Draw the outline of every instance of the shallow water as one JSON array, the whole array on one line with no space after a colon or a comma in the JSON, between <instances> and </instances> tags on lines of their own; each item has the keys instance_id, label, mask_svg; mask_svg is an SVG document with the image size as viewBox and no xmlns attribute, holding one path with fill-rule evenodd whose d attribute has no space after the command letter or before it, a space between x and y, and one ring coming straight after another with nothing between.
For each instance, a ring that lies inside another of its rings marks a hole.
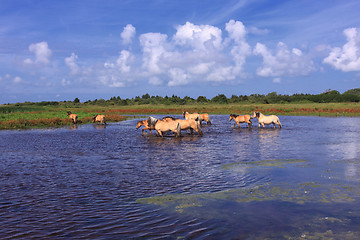
<instances>
[{"instance_id":1,"label":"shallow water","mask_svg":"<svg viewBox=\"0 0 360 240\"><path fill-rule=\"evenodd\" d=\"M47 129L20 131L0 131L0 235L1 239L61 238L104 239L142 238L147 239L265 239L304 239L309 238L360 239L360 233L360 118L335 118L279 116L284 128L275 130L269 126L265 129L259 129L255 119L253 128L249 130L244 123L240 128L233 128L234 122L228 122L228 116L210 116L214 125L203 127L204 136L190 136L185 133L179 139L172 137L159 138L148 134L141 136L141 130L135 130L137 119L110 124L105 127L94 125L80 125L76 128Z\"/></svg>"}]
</instances>

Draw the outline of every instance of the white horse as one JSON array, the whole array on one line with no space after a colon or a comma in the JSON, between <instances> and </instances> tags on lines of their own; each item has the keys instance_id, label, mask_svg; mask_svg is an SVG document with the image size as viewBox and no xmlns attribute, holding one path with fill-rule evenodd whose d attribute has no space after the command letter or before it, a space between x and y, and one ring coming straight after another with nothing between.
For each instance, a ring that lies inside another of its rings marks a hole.
<instances>
[{"instance_id":1,"label":"white horse","mask_svg":"<svg viewBox=\"0 0 360 240\"><path fill-rule=\"evenodd\" d=\"M281 128L282 126L278 117L275 115L266 116L259 112L254 112L251 116L251 118L257 118L259 123L259 127L261 127L261 124L265 129L265 125L273 124L274 128L276 128L276 124Z\"/></svg>"}]
</instances>

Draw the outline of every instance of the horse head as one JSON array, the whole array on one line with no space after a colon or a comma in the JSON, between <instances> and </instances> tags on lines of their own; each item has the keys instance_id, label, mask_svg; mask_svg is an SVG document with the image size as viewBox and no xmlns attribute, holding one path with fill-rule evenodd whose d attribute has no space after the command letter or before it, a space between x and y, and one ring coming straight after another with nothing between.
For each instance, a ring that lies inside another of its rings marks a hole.
<instances>
[{"instance_id":1,"label":"horse head","mask_svg":"<svg viewBox=\"0 0 360 240\"><path fill-rule=\"evenodd\" d=\"M71 111L67 111L67 116L71 115L73 113Z\"/></svg>"},{"instance_id":2,"label":"horse head","mask_svg":"<svg viewBox=\"0 0 360 240\"><path fill-rule=\"evenodd\" d=\"M188 114L187 110L186 112L185 110L182 114L184 118L186 115L187 114Z\"/></svg>"},{"instance_id":3,"label":"horse head","mask_svg":"<svg viewBox=\"0 0 360 240\"><path fill-rule=\"evenodd\" d=\"M92 119L93 123L95 123L96 119L96 117L99 115L95 115Z\"/></svg>"},{"instance_id":4,"label":"horse head","mask_svg":"<svg viewBox=\"0 0 360 240\"><path fill-rule=\"evenodd\" d=\"M236 118L238 115L232 114L230 114L229 122L230 120L231 122L231 120Z\"/></svg>"}]
</instances>

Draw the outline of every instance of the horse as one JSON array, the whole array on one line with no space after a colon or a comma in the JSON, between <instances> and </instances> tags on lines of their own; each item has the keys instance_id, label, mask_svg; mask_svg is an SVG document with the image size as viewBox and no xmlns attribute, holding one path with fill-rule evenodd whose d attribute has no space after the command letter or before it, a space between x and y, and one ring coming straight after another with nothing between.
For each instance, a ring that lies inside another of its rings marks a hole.
<instances>
[{"instance_id":1,"label":"horse","mask_svg":"<svg viewBox=\"0 0 360 240\"><path fill-rule=\"evenodd\" d=\"M106 126L106 119L104 115L97 115L92 118L93 122L93 123L98 122L102 123L100 124L105 124Z\"/></svg>"},{"instance_id":2,"label":"horse","mask_svg":"<svg viewBox=\"0 0 360 240\"><path fill-rule=\"evenodd\" d=\"M185 111L182 113L183 116L186 120L191 119L195 120L195 119L199 118L200 120L200 117L198 113L193 113L191 114Z\"/></svg>"},{"instance_id":3,"label":"horse","mask_svg":"<svg viewBox=\"0 0 360 240\"><path fill-rule=\"evenodd\" d=\"M151 129L150 125L149 127L148 120L140 120L142 121L138 121L136 128L137 129L141 127L141 126L145 126L144 127L142 130L142 135L144 131L145 130L149 130L150 134L151 134L151 130L155 130L156 129L152 127Z\"/></svg>"},{"instance_id":4,"label":"horse","mask_svg":"<svg viewBox=\"0 0 360 240\"><path fill-rule=\"evenodd\" d=\"M76 125L78 117L76 114L72 114L71 110L70 112L69 110L67 113L67 117L68 115L71 120L72 118L73 123L75 123Z\"/></svg>"},{"instance_id":5,"label":"horse","mask_svg":"<svg viewBox=\"0 0 360 240\"><path fill-rule=\"evenodd\" d=\"M171 121L161 120L151 117L149 117L148 120L147 119L150 128L154 128L157 132L159 136L163 137L163 133L171 131L174 132L174 133L176 137L180 137L181 131L181 127L179 122L175 121Z\"/></svg>"},{"instance_id":6,"label":"horse","mask_svg":"<svg viewBox=\"0 0 360 240\"><path fill-rule=\"evenodd\" d=\"M195 130L198 134L202 136L203 134L201 126L199 119L199 118L196 119L190 119L186 120L182 119L178 119L172 120L179 123L180 123L181 129L182 130L186 130L190 129L191 136L193 134L193 130Z\"/></svg>"},{"instance_id":7,"label":"horse","mask_svg":"<svg viewBox=\"0 0 360 240\"><path fill-rule=\"evenodd\" d=\"M264 124L268 125L272 123L275 129L276 127L275 123L276 124L280 127L278 128L282 128L282 126L278 117L275 115L266 116L259 112L254 112L251 116L251 118L257 118L259 122L259 127L261 127L261 124L265 129L265 125Z\"/></svg>"},{"instance_id":8,"label":"horse","mask_svg":"<svg viewBox=\"0 0 360 240\"><path fill-rule=\"evenodd\" d=\"M205 113L203 114L199 114L200 116L200 122L204 121L208 122L206 123L211 125L211 123L210 119L209 114Z\"/></svg>"},{"instance_id":9,"label":"horse","mask_svg":"<svg viewBox=\"0 0 360 240\"><path fill-rule=\"evenodd\" d=\"M235 122L234 126L235 128L236 124L240 127L240 124L238 123L248 123L248 128L250 128L252 124L251 117L250 115L240 115L230 114L230 116L229 120L230 122L233 118Z\"/></svg>"},{"instance_id":10,"label":"horse","mask_svg":"<svg viewBox=\"0 0 360 240\"><path fill-rule=\"evenodd\" d=\"M202 121L206 121L208 123L206 124L211 124L211 122L208 114L207 113L201 114L197 113L193 113L191 114L185 111L182 114L183 116L186 120L191 119L196 120L198 118L200 122L201 125Z\"/></svg>"},{"instance_id":11,"label":"horse","mask_svg":"<svg viewBox=\"0 0 360 240\"><path fill-rule=\"evenodd\" d=\"M179 118L175 118L170 116L165 116L167 117L163 117L162 120L167 121L179 120L177 119Z\"/></svg>"}]
</instances>

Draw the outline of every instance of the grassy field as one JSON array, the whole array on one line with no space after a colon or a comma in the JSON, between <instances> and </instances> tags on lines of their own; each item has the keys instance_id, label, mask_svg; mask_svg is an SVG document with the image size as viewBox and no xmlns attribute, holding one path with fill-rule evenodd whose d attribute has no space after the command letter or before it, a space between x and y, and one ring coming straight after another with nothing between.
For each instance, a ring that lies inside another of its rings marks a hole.
<instances>
[{"instance_id":1,"label":"grassy field","mask_svg":"<svg viewBox=\"0 0 360 240\"><path fill-rule=\"evenodd\" d=\"M73 124L65 112L70 111L78 115L79 124L90 123L93 116L97 114L104 114L109 122L121 121L133 116L162 114L171 115L180 115L183 111L216 114L249 114L255 111L260 111L265 114L304 116L360 116L360 103L293 103L289 104L207 104L185 105L148 105L112 106L99 106L80 104L68 107L60 106L24 106L4 105L0 106L0 129L20 129L50 127L58 127Z\"/></svg>"}]
</instances>

